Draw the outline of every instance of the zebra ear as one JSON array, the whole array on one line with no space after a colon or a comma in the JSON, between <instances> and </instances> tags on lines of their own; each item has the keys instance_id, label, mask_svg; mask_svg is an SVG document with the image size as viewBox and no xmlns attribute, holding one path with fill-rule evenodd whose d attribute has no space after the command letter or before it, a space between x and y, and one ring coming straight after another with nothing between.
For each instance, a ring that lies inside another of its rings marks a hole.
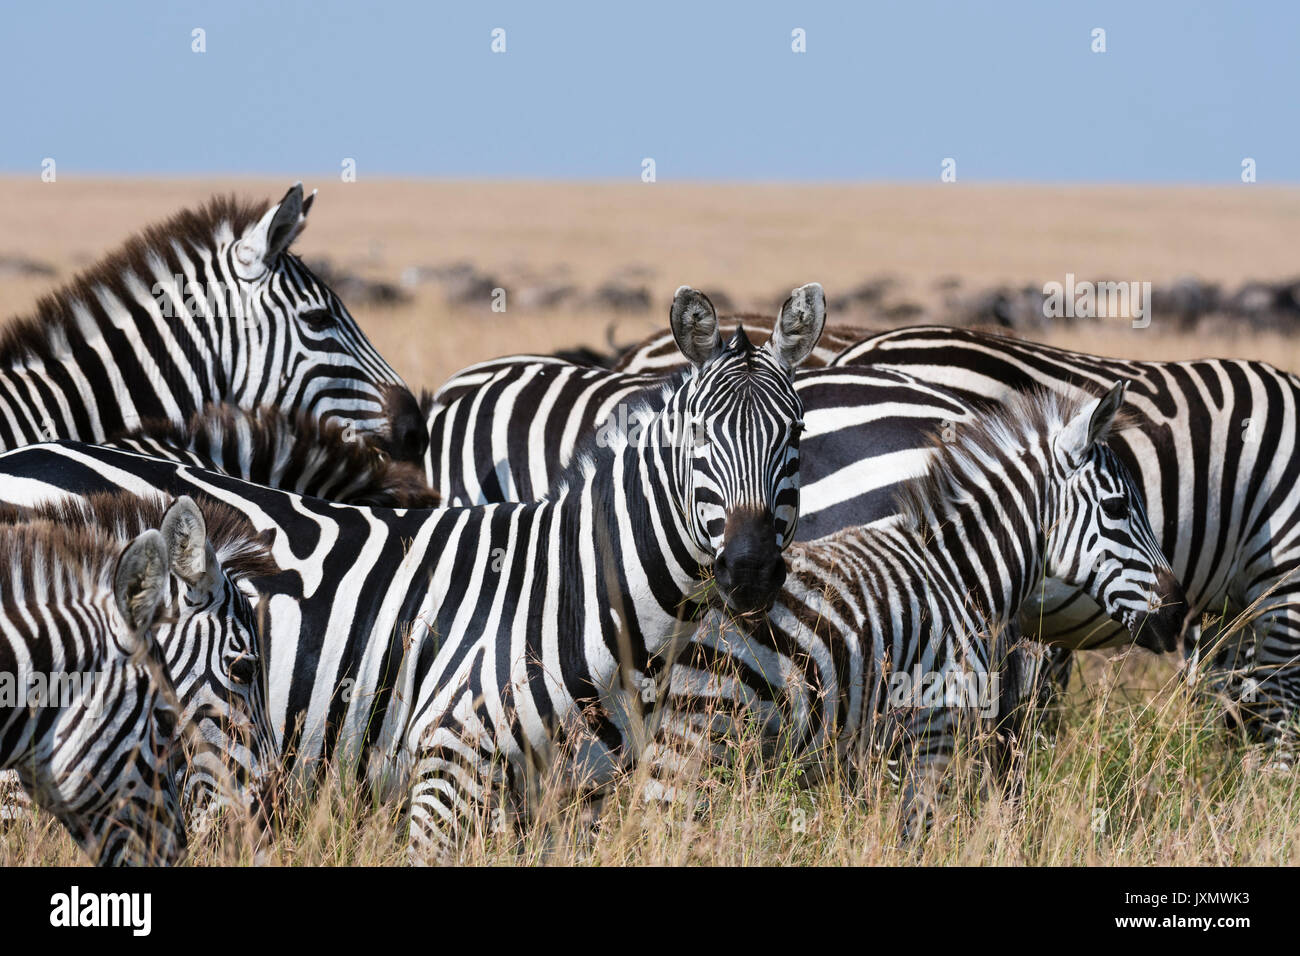
<instances>
[{"instance_id":1,"label":"zebra ear","mask_svg":"<svg viewBox=\"0 0 1300 956\"><path fill-rule=\"evenodd\" d=\"M1102 441L1107 437L1110 427L1123 404L1127 385L1127 381L1119 381L1103 396L1089 402L1066 424L1057 440L1057 449L1067 463L1073 466L1078 466L1097 442Z\"/></svg>"},{"instance_id":2,"label":"zebra ear","mask_svg":"<svg viewBox=\"0 0 1300 956\"><path fill-rule=\"evenodd\" d=\"M792 371L811 354L821 336L826 320L826 309L824 291L820 284L813 282L795 289L783 305L767 346L786 369Z\"/></svg>"},{"instance_id":3,"label":"zebra ear","mask_svg":"<svg viewBox=\"0 0 1300 956\"><path fill-rule=\"evenodd\" d=\"M688 286L681 286L676 291L670 311L670 323L675 340L683 355L695 365L702 366L723 348L716 311L713 305L706 295Z\"/></svg>"},{"instance_id":4,"label":"zebra ear","mask_svg":"<svg viewBox=\"0 0 1300 956\"><path fill-rule=\"evenodd\" d=\"M298 182L291 187L279 203L269 209L259 222L252 226L236 244L234 258L238 275L244 279L254 279L264 274L289 247L305 226L305 219L315 197L315 191L304 200L302 183Z\"/></svg>"},{"instance_id":5,"label":"zebra ear","mask_svg":"<svg viewBox=\"0 0 1300 956\"><path fill-rule=\"evenodd\" d=\"M220 571L219 561L207 539L206 524L201 511L190 496L180 496L170 507L164 517L160 529L170 560L170 570L190 587L210 592Z\"/></svg>"},{"instance_id":6,"label":"zebra ear","mask_svg":"<svg viewBox=\"0 0 1300 956\"><path fill-rule=\"evenodd\" d=\"M114 575L114 595L118 611L132 633L138 635L151 625L167 591L168 567L166 542L158 530L149 530L138 536L123 551L119 557Z\"/></svg>"}]
</instances>

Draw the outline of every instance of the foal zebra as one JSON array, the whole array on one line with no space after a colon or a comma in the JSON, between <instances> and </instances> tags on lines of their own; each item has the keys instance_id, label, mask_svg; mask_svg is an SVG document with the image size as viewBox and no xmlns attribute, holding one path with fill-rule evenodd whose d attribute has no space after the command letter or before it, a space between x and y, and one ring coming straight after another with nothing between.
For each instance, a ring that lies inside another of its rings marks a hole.
<instances>
[{"instance_id":1,"label":"foal zebra","mask_svg":"<svg viewBox=\"0 0 1300 956\"><path fill-rule=\"evenodd\" d=\"M154 865L178 863L187 847L174 771L178 748L173 746L177 714L175 694L149 634L166 594L167 548L158 530L146 531L126 545L96 528L71 528L42 520L0 527L0 553L5 554L0 593L0 684L9 683L8 694L0 694L0 767L16 770L29 792L63 824L81 848L100 865ZM46 679L43 697L28 696Z\"/></svg>"},{"instance_id":2,"label":"foal zebra","mask_svg":"<svg viewBox=\"0 0 1300 956\"><path fill-rule=\"evenodd\" d=\"M395 457L418 462L427 438L415 399L362 333L338 297L288 249L305 224L315 193L304 200L301 184L294 185L280 202L265 209L220 198L147 230L57 292L42 299L31 316L11 321L0 335L0 450L63 437L96 443L151 418L181 424L208 402L227 402L251 409L262 404L349 423Z\"/></svg>"},{"instance_id":3,"label":"foal zebra","mask_svg":"<svg viewBox=\"0 0 1300 956\"><path fill-rule=\"evenodd\" d=\"M689 777L697 760L723 760L735 742L741 717L754 717L768 748L824 762L836 752L853 766L872 744L887 742L896 723L904 745L905 817L914 817L953 755L958 724L1000 717L1034 690L1033 661L1011 641L1019 611L1046 572L1092 594L1114 621L1155 646L1172 647L1181 630L1186 600L1155 540L1131 477L1105 442L1125 394L1122 382L1101 398L1084 402L1047 393L1019 397L997 411L979 416L948 443L937 438L928 471L903 485L897 524L849 529L790 549L788 580L769 615L727 625L715 611L674 658L662 727L648 755L647 797L672 800L678 775ZM946 693L926 702L921 694L922 675Z\"/></svg>"},{"instance_id":4,"label":"foal zebra","mask_svg":"<svg viewBox=\"0 0 1300 956\"><path fill-rule=\"evenodd\" d=\"M584 757L575 777L590 769L592 782L640 754L646 737L632 701L652 658L692 615L705 570L713 564L717 585L739 609L768 602L782 581L782 554L797 524L800 403L792 385L793 368L814 348L826 316L820 287L814 285L795 290L768 344L755 348L741 332L724 346L713 311L693 289L679 289L671 309L672 326L692 368L645 399L660 409L638 441L595 442L548 498L533 503L417 511L345 506L253 485L219 473L112 449L68 443L31 446L0 456L0 495L19 503L113 489L210 495L243 512L257 529L270 532L269 549L284 573L255 583L268 596L271 637L270 691L272 715L285 763L307 768L324 758L367 771L381 789L402 785L404 772L438 761L440 751L427 749L442 692L460 694L459 675L479 665L470 682L491 696L483 705L502 717L495 742L522 783L525 769L581 736ZM412 811L412 837L421 849L443 843L431 833L439 789L433 778L421 778ZM416 709L417 693L434 695Z\"/></svg>"},{"instance_id":5,"label":"foal zebra","mask_svg":"<svg viewBox=\"0 0 1300 956\"><path fill-rule=\"evenodd\" d=\"M250 577L274 575L276 567L242 515L209 499L201 510L191 498L182 497L170 504L156 494L140 497L118 493L44 504L33 508L0 507L0 526L20 527L28 523L50 525L97 540L103 538L124 544L154 528L161 535L167 579L162 583L151 639L162 659L177 707L186 758L177 778L183 783L182 804L190 816L192 831L202 831L221 808L233 803L258 826L267 826L264 786L272 781L276 759L265 693L264 659L256 611L241 583ZM5 815L12 815L22 800L10 792Z\"/></svg>"},{"instance_id":6,"label":"foal zebra","mask_svg":"<svg viewBox=\"0 0 1300 956\"><path fill-rule=\"evenodd\" d=\"M900 371L946 389L973 407L1005 402L1020 392L1041 387L1069 397L1089 393L1120 376L1130 381L1129 405L1136 425L1119 436L1113 446L1142 491L1152 526L1195 615L1256 607L1254 647L1223 646L1210 665L1238 699L1248 732L1266 740L1293 742L1300 699L1300 471L1300 379L1262 362L1212 359L1177 362L1137 361L1104 358L986 333L943 327L919 327L878 334L844 351L833 364ZM1044 637L1067 647L1097 647L1121 637L1091 599L1074 588L1057 584L1028 616L1042 619ZM1217 636L1209 630L1201 636L1197 653L1214 650Z\"/></svg>"}]
</instances>

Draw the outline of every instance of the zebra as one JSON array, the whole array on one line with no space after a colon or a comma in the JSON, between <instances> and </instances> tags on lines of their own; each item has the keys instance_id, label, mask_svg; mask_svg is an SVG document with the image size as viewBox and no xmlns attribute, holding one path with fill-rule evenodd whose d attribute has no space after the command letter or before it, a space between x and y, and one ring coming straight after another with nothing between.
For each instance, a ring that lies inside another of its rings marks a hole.
<instances>
[{"instance_id":1,"label":"zebra","mask_svg":"<svg viewBox=\"0 0 1300 956\"><path fill-rule=\"evenodd\" d=\"M0 767L17 770L29 792L62 823L81 849L102 866L177 864L188 846L175 776L175 694L149 633L166 594L167 548L159 530L147 530L125 545L97 529L34 521L0 526L4 586L0 593L0 682L9 684L9 694L0 696ZM49 675L44 698L28 697L39 675Z\"/></svg>"},{"instance_id":2,"label":"zebra","mask_svg":"<svg viewBox=\"0 0 1300 956\"><path fill-rule=\"evenodd\" d=\"M161 656L178 709L176 717L184 735L185 761L178 769L182 805L194 834L206 833L220 810L232 805L262 833L269 832L276 757L265 691L265 663L257 611L243 587L248 578L274 575L278 570L242 515L209 499L201 507L187 495L170 502L161 495L104 494L29 507L0 506L0 528L49 524L93 539L108 538L122 546L153 529L161 536L169 578L164 584L152 628L152 642ZM0 780L0 793L7 789L4 815L12 817L24 802L15 788L17 775Z\"/></svg>"},{"instance_id":3,"label":"zebra","mask_svg":"<svg viewBox=\"0 0 1300 956\"><path fill-rule=\"evenodd\" d=\"M317 419L303 411L292 416L266 405L249 411L229 404L212 404L194 413L182 426L163 420L147 420L131 431L109 436L102 445L179 461L202 468L219 471L258 484L342 503L400 508L429 508L437 506L441 497L428 486L420 469L412 463L395 460L356 438L349 427Z\"/></svg>"},{"instance_id":4,"label":"zebra","mask_svg":"<svg viewBox=\"0 0 1300 956\"><path fill-rule=\"evenodd\" d=\"M769 615L730 622L714 610L673 659L662 723L645 759L650 772L643 792L649 800L670 801L681 796L676 782L693 777L700 762L722 761L735 744L742 715L754 717L768 752L793 753L823 768L834 754L851 767L896 729L903 744L904 818L914 831L955 749L957 725L982 718L1010 733L1012 709L1035 693L1038 649L1017 646L1017 614L1046 572L1094 596L1112 619L1133 634L1146 630L1149 643L1171 649L1182 629L1187 601L1154 537L1133 479L1107 443L1125 397L1123 380L1097 400L1030 392L978 417L949 442L936 438L929 468L900 488L898 521L886 526L849 528L790 549L788 579ZM939 693L922 697L923 675Z\"/></svg>"},{"instance_id":5,"label":"zebra","mask_svg":"<svg viewBox=\"0 0 1300 956\"><path fill-rule=\"evenodd\" d=\"M1174 362L1110 359L984 332L937 326L905 328L865 339L838 355L833 366L896 370L946 389L972 408L994 405L1032 388L1044 388L1069 396L1091 393L1118 376L1131 382L1128 406L1137 423L1117 438L1113 447L1140 487L1156 536L1186 591L1193 616L1251 609L1255 635L1252 647L1239 636L1220 641L1223 627L1206 629L1188 648L1196 671L1205 655L1213 681L1229 694L1249 736L1278 745L1274 763L1288 766L1300 696L1300 535L1300 378L1259 361L1209 359ZM1027 619L1042 621L1042 634L1067 649L1106 646L1123 637L1086 594L1053 581L1042 596L1027 608ZM1057 668L1066 677L1068 657Z\"/></svg>"},{"instance_id":6,"label":"zebra","mask_svg":"<svg viewBox=\"0 0 1300 956\"><path fill-rule=\"evenodd\" d=\"M10 320L0 334L0 450L58 438L97 442L149 419L163 419L180 425L208 402L228 402L249 409L264 405L348 424L395 458L420 463L426 434L415 398L369 342L338 297L289 250L315 200L297 183L270 208L221 197L148 229L38 303L33 314Z\"/></svg>"},{"instance_id":7,"label":"zebra","mask_svg":"<svg viewBox=\"0 0 1300 956\"><path fill-rule=\"evenodd\" d=\"M695 613L696 601L713 588L740 610L769 602L783 577L782 553L797 528L801 403L792 386L793 369L813 350L825 320L824 294L814 283L792 293L768 342L755 347L741 330L724 344L708 298L685 286L675 294L669 319L691 368L644 399L659 409L638 441L592 439L551 494L538 502L422 511L341 505L244 482L227 475L120 450L67 442L35 445L0 456L0 496L18 504L108 490L207 495L240 511L263 533L282 575L254 582L268 602L272 649L268 680L273 725L285 772L306 772L330 759L387 794L431 757L411 758L436 708L415 705L418 692L439 688L445 660L484 660L472 645L495 639L505 679L528 658L529 681L508 693L528 708L496 743L511 759L528 764L553 752L545 728L570 736L576 720L595 735L584 751L604 775L641 754L645 733L620 688L637 685L656 655ZM424 777L411 789L412 839L418 855L438 838L426 836L433 791Z\"/></svg>"}]
</instances>

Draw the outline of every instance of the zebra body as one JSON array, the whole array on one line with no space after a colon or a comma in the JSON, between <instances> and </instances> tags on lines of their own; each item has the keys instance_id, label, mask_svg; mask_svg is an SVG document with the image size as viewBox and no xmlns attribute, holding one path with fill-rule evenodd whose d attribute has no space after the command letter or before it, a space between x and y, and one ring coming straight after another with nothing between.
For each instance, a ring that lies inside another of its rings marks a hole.
<instances>
[{"instance_id":1,"label":"zebra body","mask_svg":"<svg viewBox=\"0 0 1300 956\"><path fill-rule=\"evenodd\" d=\"M768 617L733 623L714 611L674 659L663 723L647 758L652 772L645 793L653 799L671 799L698 760L723 760L737 742L741 716L756 720L767 750L804 756L820 766L837 755L851 765L901 731L909 800L922 800L953 754L959 724L995 726L1035 690L1038 653L1016 646L1017 615L1045 572L1073 582L1096 598L1120 625L1158 645L1170 646L1181 629L1186 601L1155 541L1131 477L1104 441L1124 395L1121 383L1103 398L1083 402L1045 393L1014 401L998 413L981 415L952 443L940 443L926 473L903 487L900 520L891 526L853 528L790 548L788 579ZM921 676L945 692L927 701L921 695Z\"/></svg>"},{"instance_id":2,"label":"zebra body","mask_svg":"<svg viewBox=\"0 0 1300 956\"><path fill-rule=\"evenodd\" d=\"M19 698L0 702L0 767L17 772L28 791L64 825L81 848L99 865L178 863L187 846L175 776L175 697L148 633L167 587L166 547L158 530L149 530L125 546L110 536L42 520L0 527L0 547L6 555L0 599L0 670L23 689ZM39 675L51 675L46 699L28 701L26 691ZM72 684L61 681L83 675L92 678Z\"/></svg>"},{"instance_id":3,"label":"zebra body","mask_svg":"<svg viewBox=\"0 0 1300 956\"><path fill-rule=\"evenodd\" d=\"M182 425L208 402L227 402L250 409L263 405L351 424L397 458L419 461L425 434L414 398L361 332L340 299L287 249L305 224L315 193L305 199L299 183L278 203L264 210L221 198L144 232L61 290L40 300L32 316L12 320L0 336L0 450L63 437L96 443L155 418Z\"/></svg>"},{"instance_id":4,"label":"zebra body","mask_svg":"<svg viewBox=\"0 0 1300 956\"><path fill-rule=\"evenodd\" d=\"M645 741L613 688L651 667L649 659L690 618L703 567L713 564L717 585L738 608L769 602L783 575L781 551L792 538L797 519L799 401L791 385L792 370L814 345L825 317L820 287L807 287L786 304L781 325L766 346L754 348L742 334L724 347L708 299L683 288L674 301L673 322L694 369L653 399L661 409L644 441L595 444L547 499L535 503L412 511L339 505L253 485L184 464L70 442L35 446L0 457L0 493L19 503L111 489L204 494L242 511L259 531L269 532L269 548L283 574L256 582L268 598L271 627L270 700L281 754L303 766L328 757L357 768L374 762L377 782L388 785L394 765L407 770L425 766L424 732L444 718L436 704L475 661L505 669L478 673L500 708L502 696L531 709L532 719L494 710L504 731L498 742L507 758L548 753L536 728L560 734L591 705L592 761L600 766L637 757ZM412 834L430 834L433 791L421 789ZM679 426L698 422L709 439L702 444L680 440ZM518 667L528 675L521 687L508 680Z\"/></svg>"}]
</instances>

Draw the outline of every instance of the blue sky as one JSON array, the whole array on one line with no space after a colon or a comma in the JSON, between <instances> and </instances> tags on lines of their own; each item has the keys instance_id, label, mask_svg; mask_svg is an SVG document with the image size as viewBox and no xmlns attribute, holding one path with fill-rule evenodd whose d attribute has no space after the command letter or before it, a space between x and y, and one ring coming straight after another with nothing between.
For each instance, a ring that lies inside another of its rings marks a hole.
<instances>
[{"instance_id":1,"label":"blue sky","mask_svg":"<svg viewBox=\"0 0 1300 956\"><path fill-rule=\"evenodd\" d=\"M112 2L8 4L0 21L0 172L39 172L42 158L55 157L60 177L101 173L306 175L337 172L344 158L355 159L359 175L518 178L639 178L643 157L654 157L658 180L937 181L944 157L955 158L960 181L1239 183L1243 157L1255 158L1259 182L1300 182L1300 3L1099 2L768 2L442 3L296 0L144 3ZM507 53L491 53L491 30L505 28ZM791 30L805 29L807 53L791 52ZM206 53L192 53L191 30L206 30ZM1106 30L1106 53L1090 50L1095 27Z\"/></svg>"}]
</instances>

